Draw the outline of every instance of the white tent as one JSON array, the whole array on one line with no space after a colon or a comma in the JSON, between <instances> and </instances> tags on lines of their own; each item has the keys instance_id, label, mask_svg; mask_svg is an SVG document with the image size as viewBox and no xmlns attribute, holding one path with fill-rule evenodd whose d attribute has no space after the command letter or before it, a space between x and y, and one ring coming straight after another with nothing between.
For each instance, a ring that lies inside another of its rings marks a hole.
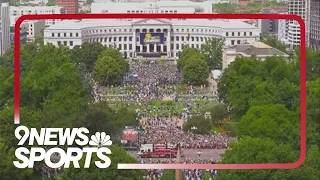
<instances>
[{"instance_id":1,"label":"white tent","mask_svg":"<svg viewBox=\"0 0 320 180\"><path fill-rule=\"evenodd\" d=\"M214 79L218 79L222 73L220 70L212 70L211 72L212 76Z\"/></svg>"}]
</instances>

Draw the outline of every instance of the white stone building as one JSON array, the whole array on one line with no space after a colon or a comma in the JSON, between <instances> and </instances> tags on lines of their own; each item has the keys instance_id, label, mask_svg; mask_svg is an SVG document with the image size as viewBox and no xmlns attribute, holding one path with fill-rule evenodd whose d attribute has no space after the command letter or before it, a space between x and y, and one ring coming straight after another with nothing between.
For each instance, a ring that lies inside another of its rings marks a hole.
<instances>
[{"instance_id":1,"label":"white stone building","mask_svg":"<svg viewBox=\"0 0 320 180\"><path fill-rule=\"evenodd\" d=\"M20 7L15 6L11 6L10 9L10 20L11 24L15 24L16 20L21 16L23 15L38 14L65 14L65 9L61 7L55 6L18 6ZM46 21L46 27L48 27L55 24L62 20L56 19L49 19L47 20Z\"/></svg>"},{"instance_id":2,"label":"white stone building","mask_svg":"<svg viewBox=\"0 0 320 180\"><path fill-rule=\"evenodd\" d=\"M213 37L224 38L226 46L241 44L245 42L256 42L259 38L259 29L254 26L238 20L219 20L197 19L176 20L162 19L121 20L112 19L106 20L66 20L45 29L44 34L44 44L51 43L55 45L65 45L71 48L84 42L98 42L108 47L116 47L124 54L132 58L151 57L176 58L183 47L188 45L189 47L198 48L208 39Z\"/></svg>"},{"instance_id":3,"label":"white stone building","mask_svg":"<svg viewBox=\"0 0 320 180\"><path fill-rule=\"evenodd\" d=\"M40 37L42 32L45 28L45 20L33 20L35 21L30 21L26 22L28 23L28 28L27 41L29 42L33 41L38 37Z\"/></svg>"},{"instance_id":4,"label":"white stone building","mask_svg":"<svg viewBox=\"0 0 320 180\"><path fill-rule=\"evenodd\" d=\"M178 0L174 1L170 0L163 0L159 1L149 0L121 1L99 0L101 1L96 1L92 3L91 8L91 13L212 13L212 4L218 1L207 0L209 1L198 1Z\"/></svg>"},{"instance_id":5,"label":"white stone building","mask_svg":"<svg viewBox=\"0 0 320 180\"><path fill-rule=\"evenodd\" d=\"M250 43L240 44L225 48L223 54L223 69L227 68L230 64L236 60L236 57L249 57L254 56L259 60L264 60L268 57L273 56L280 56L285 58L289 58L289 55L279 50L265 44L261 42L254 42Z\"/></svg>"},{"instance_id":6,"label":"white stone building","mask_svg":"<svg viewBox=\"0 0 320 180\"><path fill-rule=\"evenodd\" d=\"M10 37L10 24L9 7L9 3L1 3L0 12L0 49L0 55L2 55L6 52L11 48Z\"/></svg>"}]
</instances>

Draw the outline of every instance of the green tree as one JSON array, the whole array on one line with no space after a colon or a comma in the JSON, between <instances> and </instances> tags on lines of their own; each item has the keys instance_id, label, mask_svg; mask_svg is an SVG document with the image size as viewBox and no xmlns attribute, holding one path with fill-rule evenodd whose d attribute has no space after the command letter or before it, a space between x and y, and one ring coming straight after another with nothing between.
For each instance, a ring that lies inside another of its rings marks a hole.
<instances>
[{"instance_id":1,"label":"green tree","mask_svg":"<svg viewBox=\"0 0 320 180\"><path fill-rule=\"evenodd\" d=\"M221 70L222 68L223 59L222 59L224 43L224 39L218 38L209 38L201 47L201 52L205 57L205 59L211 71L212 70L217 69Z\"/></svg>"},{"instance_id":2,"label":"green tree","mask_svg":"<svg viewBox=\"0 0 320 180\"><path fill-rule=\"evenodd\" d=\"M142 179L142 178L144 174L142 170L118 170L117 168L117 164L120 163L138 163L136 159L135 159L129 155L128 155L126 151L120 147L116 146L111 146L110 149L112 153L109 158L111 159L111 165L106 170L102 170L96 167L94 163L95 160L99 160L96 155L93 155L91 161L90 166L91 167L86 169L80 168L82 169L76 169L72 167L68 169L66 169L62 176L59 178L62 180L102 180L110 179L115 180L135 180ZM85 155L80 161L80 166L83 167L85 160Z\"/></svg>"},{"instance_id":3,"label":"green tree","mask_svg":"<svg viewBox=\"0 0 320 180\"><path fill-rule=\"evenodd\" d=\"M123 78L128 71L129 67L128 63L122 56L120 52L111 48L106 48L100 55L94 67L93 78L99 83L103 85L114 85L119 84L122 82Z\"/></svg>"},{"instance_id":4,"label":"green tree","mask_svg":"<svg viewBox=\"0 0 320 180\"><path fill-rule=\"evenodd\" d=\"M185 46L182 51L177 64L178 64L178 66L182 68L186 65L189 60L191 60L191 61L196 58L203 59L204 59L204 56L202 55L198 49L187 47L189 46Z\"/></svg>"},{"instance_id":5,"label":"green tree","mask_svg":"<svg viewBox=\"0 0 320 180\"><path fill-rule=\"evenodd\" d=\"M185 124L184 122L183 129L185 131L189 131L193 132L197 134L206 134L210 132L212 128L212 123L210 119L208 117L207 119L203 116L192 116ZM198 129L193 130L192 131L192 127L196 127Z\"/></svg>"},{"instance_id":6,"label":"green tree","mask_svg":"<svg viewBox=\"0 0 320 180\"><path fill-rule=\"evenodd\" d=\"M96 62L98 58L102 51L106 49L106 47L105 47L100 43L95 42L93 43L84 42L81 46L75 46L72 50L72 61L78 64L83 64L85 68L86 72L93 72L93 69Z\"/></svg>"},{"instance_id":7,"label":"green tree","mask_svg":"<svg viewBox=\"0 0 320 180\"><path fill-rule=\"evenodd\" d=\"M14 166L12 162L16 160L15 155L15 150L14 148L10 148L6 145L7 143L4 139L0 138L0 179L3 180L31 180L31 178L34 174L32 169L19 169Z\"/></svg>"},{"instance_id":8,"label":"green tree","mask_svg":"<svg viewBox=\"0 0 320 180\"><path fill-rule=\"evenodd\" d=\"M247 113L242 117L240 121L237 125L237 136L242 137L247 136L261 138L272 138L275 142L279 142L285 144L294 144L298 150L300 146L299 139L300 134L299 131L299 118L298 114L288 110L285 106L280 104L275 105L255 106L250 107Z\"/></svg>"},{"instance_id":9,"label":"green tree","mask_svg":"<svg viewBox=\"0 0 320 180\"><path fill-rule=\"evenodd\" d=\"M238 120L246 113L250 106L271 104L284 103L289 110L296 110L299 106L299 83L296 78L298 70L292 65L296 62L286 62L284 59L275 57L270 57L263 61L258 60L253 57L249 58L240 58L238 57L223 73L218 82L218 92L219 100L227 105L227 106L232 107L232 117ZM281 92L277 90L281 88Z\"/></svg>"},{"instance_id":10,"label":"green tree","mask_svg":"<svg viewBox=\"0 0 320 180\"><path fill-rule=\"evenodd\" d=\"M183 68L182 75L184 83L185 82L192 85L199 85L206 84L207 82L208 75L209 73L207 64L204 59L198 59L198 57L195 57L197 58L187 61L187 62Z\"/></svg>"},{"instance_id":11,"label":"green tree","mask_svg":"<svg viewBox=\"0 0 320 180\"><path fill-rule=\"evenodd\" d=\"M210 112L212 120L213 123L217 123L219 120L223 120L224 118L228 118L229 114L227 108L227 106L223 104L218 104L216 105L212 108Z\"/></svg>"}]
</instances>

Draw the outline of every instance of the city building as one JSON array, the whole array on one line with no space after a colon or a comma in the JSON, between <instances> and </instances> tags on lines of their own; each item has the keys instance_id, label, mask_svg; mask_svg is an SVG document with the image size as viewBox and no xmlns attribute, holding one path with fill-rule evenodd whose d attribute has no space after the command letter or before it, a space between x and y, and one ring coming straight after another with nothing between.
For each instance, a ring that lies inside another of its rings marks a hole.
<instances>
[{"instance_id":1,"label":"city building","mask_svg":"<svg viewBox=\"0 0 320 180\"><path fill-rule=\"evenodd\" d=\"M27 39L29 26L27 22L25 22L20 25L20 44L23 44L27 43ZM13 45L14 45L14 40L15 34L14 29L15 31L15 26L16 25L12 24L10 26L10 44Z\"/></svg>"},{"instance_id":2,"label":"city building","mask_svg":"<svg viewBox=\"0 0 320 180\"><path fill-rule=\"evenodd\" d=\"M10 20L11 24L15 24L16 20L21 16L23 15L36 14L63 14L65 13L65 9L61 7L55 6L15 6L11 6L10 9ZM56 19L49 19L45 21L46 25L46 27L48 27L62 20Z\"/></svg>"},{"instance_id":3,"label":"city building","mask_svg":"<svg viewBox=\"0 0 320 180\"><path fill-rule=\"evenodd\" d=\"M259 19L258 22L258 26L261 31L262 34L266 33L271 34L275 34L278 38L278 40L285 42L286 42L288 31L288 21L283 19ZM260 13L265 14L288 14L288 7L273 7L271 8L265 8L260 11Z\"/></svg>"},{"instance_id":4,"label":"city building","mask_svg":"<svg viewBox=\"0 0 320 180\"><path fill-rule=\"evenodd\" d=\"M28 26L28 28L27 41L30 42L34 41L36 38L41 36L43 31L45 28L45 20L35 20L33 21L29 21L27 22Z\"/></svg>"},{"instance_id":5,"label":"city building","mask_svg":"<svg viewBox=\"0 0 320 180\"><path fill-rule=\"evenodd\" d=\"M263 3L266 1L264 0L230 0L230 3L238 4L243 7L245 7L250 3Z\"/></svg>"},{"instance_id":6,"label":"city building","mask_svg":"<svg viewBox=\"0 0 320 180\"><path fill-rule=\"evenodd\" d=\"M44 44L51 43L57 46L60 44L72 48L76 45L80 45L84 42L99 42L105 46L118 48L121 52L129 57L152 57L177 58L183 47L187 46L194 48L199 48L207 39L215 37L221 38L225 38L225 45L234 45L246 42L254 42L258 40L260 35L259 29L254 26L238 20L225 20L193 19L180 20L158 19L126 20L110 19L106 20L65 20L44 30Z\"/></svg>"},{"instance_id":7,"label":"city building","mask_svg":"<svg viewBox=\"0 0 320 180\"><path fill-rule=\"evenodd\" d=\"M91 4L91 13L212 13L212 4L218 2L214 1L189 1L185 0L173 1L166 0L156 1L144 0L146 1L96 1Z\"/></svg>"},{"instance_id":8,"label":"city building","mask_svg":"<svg viewBox=\"0 0 320 180\"><path fill-rule=\"evenodd\" d=\"M309 37L310 17L310 5L309 0L290 0L288 4L289 8L289 14L292 14L300 16L304 21L306 25L306 34L307 46L309 43ZM293 20L289 20L288 23L288 27L287 42L292 46L296 46L300 45L301 38L300 37L300 26L297 21Z\"/></svg>"},{"instance_id":9,"label":"city building","mask_svg":"<svg viewBox=\"0 0 320 180\"><path fill-rule=\"evenodd\" d=\"M9 7L9 3L1 3L0 12L0 34L1 32L0 41L0 55L2 55L6 52L11 48L10 39L10 24Z\"/></svg>"},{"instance_id":10,"label":"city building","mask_svg":"<svg viewBox=\"0 0 320 180\"><path fill-rule=\"evenodd\" d=\"M227 68L230 64L231 63L236 60L236 57L249 57L254 56L258 59L263 61L264 60L268 57L273 56L280 56L285 58L289 58L289 55L279 50L265 44L261 42L251 42L253 43L248 43L240 44L225 48L223 54L223 69Z\"/></svg>"},{"instance_id":11,"label":"city building","mask_svg":"<svg viewBox=\"0 0 320 180\"><path fill-rule=\"evenodd\" d=\"M310 3L310 47L314 49L320 49L320 1L318 0L311 0Z\"/></svg>"},{"instance_id":12,"label":"city building","mask_svg":"<svg viewBox=\"0 0 320 180\"><path fill-rule=\"evenodd\" d=\"M62 7L66 10L66 14L75 14L79 13L79 4L78 0L57 0L56 3L57 6Z\"/></svg>"}]
</instances>

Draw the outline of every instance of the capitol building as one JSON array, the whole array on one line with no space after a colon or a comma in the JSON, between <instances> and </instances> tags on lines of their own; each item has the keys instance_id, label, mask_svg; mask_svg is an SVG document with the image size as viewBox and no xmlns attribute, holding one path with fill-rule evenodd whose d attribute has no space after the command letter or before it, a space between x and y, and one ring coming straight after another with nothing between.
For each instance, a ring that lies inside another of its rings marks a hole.
<instances>
[{"instance_id":1,"label":"capitol building","mask_svg":"<svg viewBox=\"0 0 320 180\"><path fill-rule=\"evenodd\" d=\"M201 46L207 39L215 37L220 38L225 38L225 46L254 42L258 40L260 35L260 30L254 26L238 20L219 20L197 19L174 20L164 19L119 20L114 19L104 20L66 20L45 29L44 34L44 44L51 43L54 45L64 45L72 48L85 42L98 42L107 47L115 47L126 56L132 58L146 58L151 57L176 58L185 45L194 48L201 48Z\"/></svg>"},{"instance_id":2,"label":"capitol building","mask_svg":"<svg viewBox=\"0 0 320 180\"><path fill-rule=\"evenodd\" d=\"M44 30L44 44L50 43L57 46L64 45L72 48L85 42L97 42L107 47L113 47L118 49L124 56L132 58L155 58L176 59L185 45L194 48L200 48L209 38L225 38L225 47L229 46L253 42L259 40L260 34L260 29L241 20L207 19L103 19L84 19L82 20L65 20L49 27ZM92 3L91 12L96 13L187 13L211 13L212 7L206 8L208 4L212 4L211 1L196 2L176 1L160 1L156 4L152 4L150 1L140 2L122 2L105 0Z\"/></svg>"}]
</instances>

